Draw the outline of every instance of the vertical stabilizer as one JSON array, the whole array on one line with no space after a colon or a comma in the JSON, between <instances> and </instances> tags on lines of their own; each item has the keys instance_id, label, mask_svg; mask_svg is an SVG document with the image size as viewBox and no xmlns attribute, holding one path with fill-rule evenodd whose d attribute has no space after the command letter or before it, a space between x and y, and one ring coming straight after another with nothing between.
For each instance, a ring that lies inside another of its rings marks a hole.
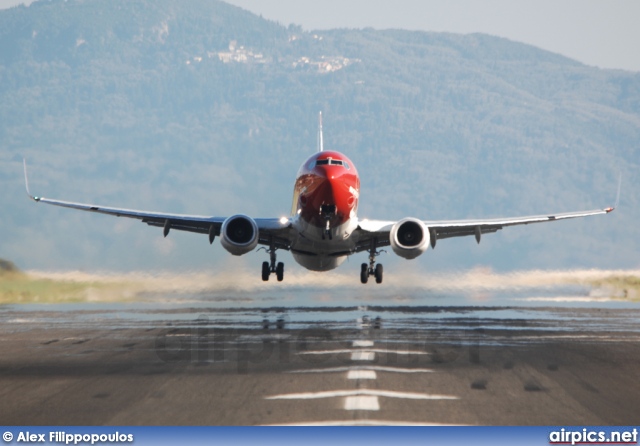
<instances>
[{"instance_id":1,"label":"vertical stabilizer","mask_svg":"<svg viewBox=\"0 0 640 446\"><path fill-rule=\"evenodd\" d=\"M319 118L318 137L317 146L318 152L322 152L323 150L323 140L322 119L322 113L320 110L319 114Z\"/></svg>"}]
</instances>

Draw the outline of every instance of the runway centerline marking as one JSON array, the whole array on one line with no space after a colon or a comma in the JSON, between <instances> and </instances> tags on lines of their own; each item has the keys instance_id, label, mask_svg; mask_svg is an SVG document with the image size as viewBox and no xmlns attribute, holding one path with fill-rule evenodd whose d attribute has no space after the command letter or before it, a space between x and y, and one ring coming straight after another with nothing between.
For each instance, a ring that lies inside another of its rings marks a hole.
<instances>
[{"instance_id":1,"label":"runway centerline marking","mask_svg":"<svg viewBox=\"0 0 640 446\"><path fill-rule=\"evenodd\" d=\"M429 422L422 423L397 421L377 420L357 419L355 420L342 420L332 421L310 422L279 424L265 425L268 426L461 426L463 425L435 423L427 423Z\"/></svg>"},{"instance_id":2,"label":"runway centerline marking","mask_svg":"<svg viewBox=\"0 0 640 446\"><path fill-rule=\"evenodd\" d=\"M345 399L344 410L363 410L376 411L380 410L379 402L377 396L350 396Z\"/></svg>"},{"instance_id":3,"label":"runway centerline marking","mask_svg":"<svg viewBox=\"0 0 640 446\"><path fill-rule=\"evenodd\" d=\"M375 353L371 351L356 351L351 354L351 360L354 361L373 361L375 358Z\"/></svg>"},{"instance_id":4,"label":"runway centerline marking","mask_svg":"<svg viewBox=\"0 0 640 446\"><path fill-rule=\"evenodd\" d=\"M285 373L333 373L357 370L369 370L393 373L435 373L434 370L421 368L413 369L409 369L394 367L371 365L363 365L359 366L334 367L321 369L304 369L289 371Z\"/></svg>"},{"instance_id":5,"label":"runway centerline marking","mask_svg":"<svg viewBox=\"0 0 640 446\"><path fill-rule=\"evenodd\" d=\"M266 396L265 399L271 400L282 399L286 400L295 399L316 399L337 397L360 396L373 396L394 398L420 400L458 400L458 396L417 393L367 389L357 389L355 390L339 390L331 391L309 392L285 394Z\"/></svg>"},{"instance_id":6,"label":"runway centerline marking","mask_svg":"<svg viewBox=\"0 0 640 446\"><path fill-rule=\"evenodd\" d=\"M306 351L302 352L298 352L298 354L305 355L337 354L344 353L350 353L366 351L368 352L383 353L388 353L402 355L429 355L429 353L427 352L415 350L404 350L382 349L374 349L368 348L366 349L346 349L326 350Z\"/></svg>"},{"instance_id":7,"label":"runway centerline marking","mask_svg":"<svg viewBox=\"0 0 640 446\"><path fill-rule=\"evenodd\" d=\"M377 376L375 371L369 370L352 370L347 372L347 379L353 380L356 379L377 379Z\"/></svg>"},{"instance_id":8,"label":"runway centerline marking","mask_svg":"<svg viewBox=\"0 0 640 446\"><path fill-rule=\"evenodd\" d=\"M374 343L373 341L367 340L354 340L352 344L353 347L373 347Z\"/></svg>"}]
</instances>

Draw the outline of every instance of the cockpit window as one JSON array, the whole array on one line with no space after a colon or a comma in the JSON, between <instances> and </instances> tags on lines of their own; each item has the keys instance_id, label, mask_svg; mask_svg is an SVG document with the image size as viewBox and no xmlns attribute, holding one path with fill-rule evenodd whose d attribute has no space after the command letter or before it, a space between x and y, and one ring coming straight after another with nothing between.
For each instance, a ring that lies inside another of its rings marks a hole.
<instances>
[{"instance_id":1,"label":"cockpit window","mask_svg":"<svg viewBox=\"0 0 640 446\"><path fill-rule=\"evenodd\" d=\"M310 165L309 166L311 169L316 166L325 165L335 165L344 166L348 171L350 168L349 164L345 161L331 158L326 158L328 159L319 159L314 162L312 161Z\"/></svg>"},{"instance_id":2,"label":"cockpit window","mask_svg":"<svg viewBox=\"0 0 640 446\"><path fill-rule=\"evenodd\" d=\"M349 171L351 168L347 162L343 160L338 160L331 158L326 158L324 159L311 161L309 164L309 169L312 169L317 166L325 166L329 165L336 166L342 166Z\"/></svg>"}]
</instances>

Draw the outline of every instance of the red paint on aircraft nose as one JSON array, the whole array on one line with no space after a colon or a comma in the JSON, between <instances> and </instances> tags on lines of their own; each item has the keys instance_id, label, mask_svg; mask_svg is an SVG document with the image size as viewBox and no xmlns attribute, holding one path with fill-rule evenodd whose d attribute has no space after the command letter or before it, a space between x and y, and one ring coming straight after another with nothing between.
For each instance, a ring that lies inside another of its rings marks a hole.
<instances>
[{"instance_id":1,"label":"red paint on aircraft nose","mask_svg":"<svg viewBox=\"0 0 640 446\"><path fill-rule=\"evenodd\" d=\"M337 225L342 224L348 220L355 202L354 198L349 186L347 179L343 174L344 170L341 166L319 166L313 171L316 176L316 189L312 200L314 205L315 211L319 213L328 212L331 217L331 225ZM320 215L319 223L324 224L325 215Z\"/></svg>"},{"instance_id":2,"label":"red paint on aircraft nose","mask_svg":"<svg viewBox=\"0 0 640 446\"><path fill-rule=\"evenodd\" d=\"M306 221L315 226L325 228L327 221L325 217L329 217L329 227L335 227L348 221L357 208L358 199L359 181L358 175L350 160L338 152L324 152L310 158L300 169L294 189L294 208L293 213L297 213ZM341 161L331 165L331 159ZM318 160L327 160L327 163L319 163Z\"/></svg>"}]
</instances>

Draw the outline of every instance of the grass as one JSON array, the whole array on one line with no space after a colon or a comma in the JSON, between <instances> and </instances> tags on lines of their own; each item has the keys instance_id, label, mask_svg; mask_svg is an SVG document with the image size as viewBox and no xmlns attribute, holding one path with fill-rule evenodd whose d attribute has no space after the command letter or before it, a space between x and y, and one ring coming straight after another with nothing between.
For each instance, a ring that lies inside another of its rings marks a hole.
<instances>
[{"instance_id":1,"label":"grass","mask_svg":"<svg viewBox=\"0 0 640 446\"><path fill-rule=\"evenodd\" d=\"M128 284L92 281L74 281L56 280L34 277L18 271L0 271L0 304L49 303L70 303L96 301L119 301L130 300L132 296Z\"/></svg>"},{"instance_id":2,"label":"grass","mask_svg":"<svg viewBox=\"0 0 640 446\"><path fill-rule=\"evenodd\" d=\"M609 288L618 291L617 295L626 299L637 301L640 301L640 276L634 275L616 275L609 277L591 281L592 286L600 288Z\"/></svg>"},{"instance_id":3,"label":"grass","mask_svg":"<svg viewBox=\"0 0 640 446\"><path fill-rule=\"evenodd\" d=\"M130 302L140 297L142 292L163 294L176 293L208 293L250 292L263 289L263 283L249 278L246 272L240 271L233 274L212 275L208 273L180 274L155 274L135 273L115 275L111 274L93 274L74 271L58 273L35 272L23 273L10 262L0 258L0 304L106 302ZM463 283L463 289L489 288L502 289L573 284L577 283L591 287L596 295L630 301L640 301L640 272L636 270L585 270L581 271L526 271L513 274L484 274L479 277L472 270L469 274L435 275L428 278L396 275L389 278L388 286L405 286L410 283L418 287L427 282L429 289L443 287L450 290L452 279L458 284ZM324 288L324 282L318 282L318 275L292 273L286 283L295 287ZM348 287L355 284L351 275L332 273L334 284L338 282Z\"/></svg>"}]
</instances>

